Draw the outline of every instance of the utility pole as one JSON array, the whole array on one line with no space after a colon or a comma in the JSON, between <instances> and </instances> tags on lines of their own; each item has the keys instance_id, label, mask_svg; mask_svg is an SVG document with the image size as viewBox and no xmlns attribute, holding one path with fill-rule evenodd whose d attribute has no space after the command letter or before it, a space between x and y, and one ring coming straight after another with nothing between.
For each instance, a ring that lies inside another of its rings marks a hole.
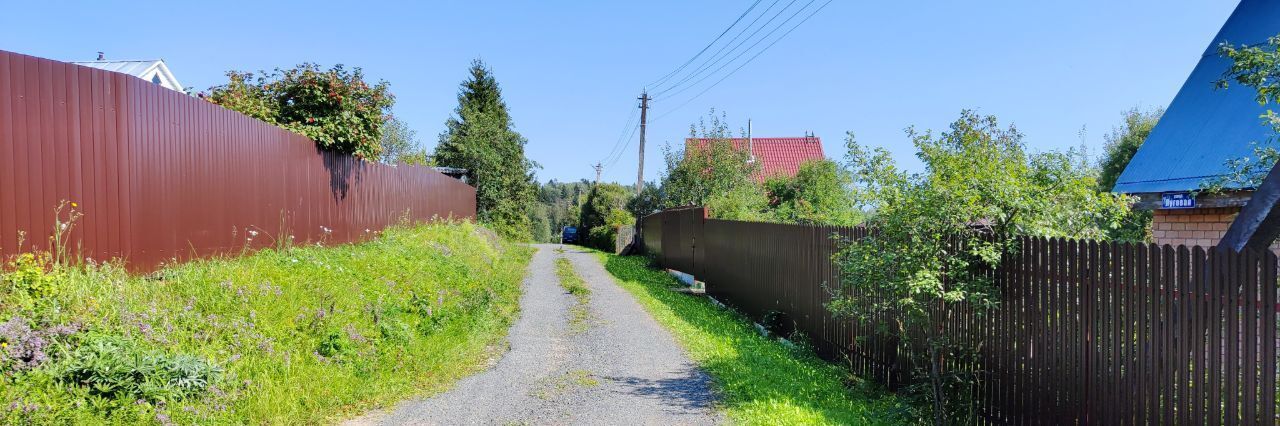
<instances>
[{"instance_id":1,"label":"utility pole","mask_svg":"<svg viewBox=\"0 0 1280 426\"><path fill-rule=\"evenodd\" d=\"M638 174L636 186L636 193L638 194L642 191L644 183L644 170L646 131L648 102L652 99L647 95L647 91L644 91L639 99L641 101L640 106L641 111L640 116L639 157Z\"/></svg>"},{"instance_id":2,"label":"utility pole","mask_svg":"<svg viewBox=\"0 0 1280 426\"><path fill-rule=\"evenodd\" d=\"M602 165L601 163L597 163L597 164L593 166L595 170L596 174L595 183L598 186L601 177L602 171Z\"/></svg>"}]
</instances>

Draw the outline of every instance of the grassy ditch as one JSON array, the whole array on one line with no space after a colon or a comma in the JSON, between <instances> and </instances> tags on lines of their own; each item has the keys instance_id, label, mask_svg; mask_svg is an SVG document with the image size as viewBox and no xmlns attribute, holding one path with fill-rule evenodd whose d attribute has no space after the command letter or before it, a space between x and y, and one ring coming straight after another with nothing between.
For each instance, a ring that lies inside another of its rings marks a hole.
<instances>
[{"instance_id":1,"label":"grassy ditch","mask_svg":"<svg viewBox=\"0 0 1280 426\"><path fill-rule=\"evenodd\" d=\"M147 276L130 276L114 265L54 269L38 256L24 256L10 263L0 285L0 423L7 424L211 424L311 424L328 422L410 397L441 391L459 378L483 368L499 347L518 309L519 286L532 250L504 242L479 226L463 223L391 228L367 243L324 248L313 246L266 250L240 258L199 261L177 265Z\"/></svg>"},{"instance_id":2,"label":"grassy ditch","mask_svg":"<svg viewBox=\"0 0 1280 426\"><path fill-rule=\"evenodd\" d=\"M752 324L736 313L717 306L705 299L671 291L678 283L669 274L649 268L647 260L641 257L626 257L600 253L601 260L620 285L634 296L656 320L670 330L696 363L714 380L722 408L730 419L739 424L901 424L895 399L886 393L878 392L850 377L846 370L817 358L808 350L791 348L777 341L761 336Z\"/></svg>"},{"instance_id":3,"label":"grassy ditch","mask_svg":"<svg viewBox=\"0 0 1280 426\"><path fill-rule=\"evenodd\" d=\"M556 257L555 266L561 287L577 299L577 303L570 308L569 328L572 333L581 333L586 331L589 326L590 314L588 305L591 291L586 285L585 281L576 273L570 261L563 257Z\"/></svg>"}]
</instances>

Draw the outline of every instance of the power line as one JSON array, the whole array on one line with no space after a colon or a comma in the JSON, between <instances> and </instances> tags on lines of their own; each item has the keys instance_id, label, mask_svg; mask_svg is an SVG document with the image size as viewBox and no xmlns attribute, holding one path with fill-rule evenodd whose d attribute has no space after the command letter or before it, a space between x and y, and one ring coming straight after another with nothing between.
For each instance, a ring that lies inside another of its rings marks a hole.
<instances>
[{"instance_id":1,"label":"power line","mask_svg":"<svg viewBox=\"0 0 1280 426\"><path fill-rule=\"evenodd\" d=\"M720 41L727 34L740 24L764 0L756 0L745 10L727 27L710 42L695 54L674 70L648 85L658 87L668 82L673 77L677 76ZM643 170L644 158L646 113L648 108L648 104L652 99L645 90L641 95L640 120L638 128L640 132L639 163L636 191L641 190L643 183ZM625 139L620 140L622 149L618 150L619 143L615 143L615 147L606 158L610 167L620 160L622 153L626 152L637 127L633 127L629 117L627 127L632 127L631 133ZM722 52L730 45L744 34L781 0L774 0L767 8L749 24L741 29L731 40L717 50L711 57L720 57ZM782 10L765 24L766 27L782 14ZM708 63L715 63L708 60L698 66L705 69ZM746 39L748 40L761 30L757 29ZM746 42L734 44L734 50ZM668 87L665 91L680 86L678 82L675 86ZM685 77L681 82L687 81L690 77ZM791 0L792 5L798 0Z\"/></svg>"},{"instance_id":2,"label":"power line","mask_svg":"<svg viewBox=\"0 0 1280 426\"><path fill-rule=\"evenodd\" d=\"M606 168L610 168L618 162L627 151L629 149L631 141L634 139L635 130L638 129L638 124L631 127L631 132L627 136L624 142L623 148L615 155L603 162Z\"/></svg>"},{"instance_id":3,"label":"power line","mask_svg":"<svg viewBox=\"0 0 1280 426\"><path fill-rule=\"evenodd\" d=\"M654 95L663 95L679 88L717 64L726 57L736 51L743 45L755 37L759 32L768 27L780 16L788 10L798 0L792 0L774 14L770 18L744 38L737 40L754 27L756 22L765 17L780 0L775 0L774 2L730 40L709 57L702 61L695 69L673 84L659 91Z\"/></svg>"},{"instance_id":4,"label":"power line","mask_svg":"<svg viewBox=\"0 0 1280 426\"><path fill-rule=\"evenodd\" d=\"M785 20L776 26L762 37L757 40L750 46L719 66L714 70L704 75L700 78L692 83L670 94L669 96L675 96L691 88L695 87L702 82L713 76L736 61L744 55L750 52L758 45L766 40L780 29L784 27L797 16L804 12L807 8L813 4L816 0L811 0L796 11ZM757 54L758 55L768 49L768 46L764 49L760 50ZM774 40L774 44L781 38ZM823 7L820 7L816 10L819 10ZM784 7L783 11L787 10ZM728 53L733 53L733 50Z\"/></svg>"},{"instance_id":5,"label":"power line","mask_svg":"<svg viewBox=\"0 0 1280 426\"><path fill-rule=\"evenodd\" d=\"M764 17L778 4L780 0L774 0L770 5L761 12L748 24L744 27L732 38L699 64L691 75L693 75L705 69L711 61L721 57L724 51L731 47L735 49L742 44L733 44ZM677 87L682 83L688 80L688 76L686 76L678 82L658 92L665 92ZM767 26L769 22L766 22L764 26ZM792 0L793 3L797 0Z\"/></svg>"},{"instance_id":6,"label":"power line","mask_svg":"<svg viewBox=\"0 0 1280 426\"><path fill-rule=\"evenodd\" d=\"M694 71L686 75L673 85L654 94L660 96L677 88L719 63L724 58L755 37L759 32L768 27L779 17L787 11L798 0L792 0L779 10L762 25L754 30L737 44L732 44L749 30L775 6L779 0L775 0L772 4L761 13L751 24L744 28L733 38L707 59L702 62Z\"/></svg>"},{"instance_id":7,"label":"power line","mask_svg":"<svg viewBox=\"0 0 1280 426\"><path fill-rule=\"evenodd\" d=\"M715 69L707 73L693 82L668 95L668 97L673 97L688 90L689 89L695 87L701 83L735 62L744 55L750 52L758 45L766 40L780 29L786 26L786 24L805 11L805 10L817 0L811 0L800 8L785 20L771 30L748 47ZM773 45L772 44L757 52L755 56L757 56ZM774 44L782 38L775 39ZM726 56L733 53L731 50ZM742 41L744 43L750 39ZM790 34L790 30L786 33ZM819 6L818 10L822 9ZM691 74L690 78L694 77Z\"/></svg>"},{"instance_id":8,"label":"power line","mask_svg":"<svg viewBox=\"0 0 1280 426\"><path fill-rule=\"evenodd\" d=\"M717 81L703 90L676 107L655 118L653 121L657 121L677 110L687 105L719 84L753 61L762 54L802 25L835 0L829 0L820 6L790 29L761 50Z\"/></svg>"},{"instance_id":9,"label":"power line","mask_svg":"<svg viewBox=\"0 0 1280 426\"><path fill-rule=\"evenodd\" d=\"M601 162L606 164L606 168L610 167L620 159L622 155L626 153L632 139L638 127L639 123L629 119L627 126L623 128L622 132L618 141L618 147L610 153L610 155ZM638 115L639 109L635 109L632 114L632 119Z\"/></svg>"},{"instance_id":10,"label":"power line","mask_svg":"<svg viewBox=\"0 0 1280 426\"><path fill-rule=\"evenodd\" d=\"M736 20L714 39L703 48L675 70L665 75L656 81L650 83L645 87L657 87L672 76L676 75L709 49L726 34L731 30L759 4L763 0L755 0ZM776 4L777 0L773 2Z\"/></svg>"},{"instance_id":11,"label":"power line","mask_svg":"<svg viewBox=\"0 0 1280 426\"><path fill-rule=\"evenodd\" d=\"M619 148L623 143L623 137L627 134L628 130L632 127L635 119L638 114L637 110L633 109L626 120L624 126L621 130L618 138L609 152L601 161L603 162L607 162L606 160L615 156L619 152Z\"/></svg>"},{"instance_id":12,"label":"power line","mask_svg":"<svg viewBox=\"0 0 1280 426\"><path fill-rule=\"evenodd\" d=\"M734 43L750 30L782 0L773 0L771 4L744 27L731 39L719 47L716 52L705 58L692 72L655 94L664 95L675 90L674 96L700 84L729 66L767 40L814 4L818 0L810 0L758 39L754 38L790 9L799 0L792 0L738 43ZM767 51L834 1L828 0L780 36L706 88L684 102L654 119L656 121L687 105L730 77ZM674 70L646 86L659 87L670 82L715 45L757 7L762 0L756 0L729 26L697 53ZM630 117L626 122L631 131L624 139L620 139L606 157L608 167L612 167L626 151L636 130L643 126L644 116L642 111L641 126L633 126ZM641 170L638 178L637 191L642 184L644 134L641 128ZM653 99L646 94L641 97L643 111L646 102ZM741 52L737 50L754 39L753 43ZM603 164L597 163L597 176L601 173ZM721 61L738 51L726 63ZM684 85L695 78L692 84Z\"/></svg>"},{"instance_id":13,"label":"power line","mask_svg":"<svg viewBox=\"0 0 1280 426\"><path fill-rule=\"evenodd\" d=\"M616 155L611 157L612 159L606 162L606 168L610 168L619 161L623 154L625 154L639 127L638 123L631 126L630 132L625 139L625 143L622 148Z\"/></svg>"},{"instance_id":14,"label":"power line","mask_svg":"<svg viewBox=\"0 0 1280 426\"><path fill-rule=\"evenodd\" d=\"M659 86L678 74L705 53L734 28L764 0L756 0L714 39L673 71L646 86ZM607 163L610 167L618 161L629 146L637 128L633 120L636 114L636 110L632 110L632 114L628 118L622 132L624 135L630 127L630 134L618 140L602 162ZM746 31L745 27L729 43L741 36ZM773 7L780 0L774 0L769 8ZM758 16L747 28L759 20Z\"/></svg>"}]
</instances>

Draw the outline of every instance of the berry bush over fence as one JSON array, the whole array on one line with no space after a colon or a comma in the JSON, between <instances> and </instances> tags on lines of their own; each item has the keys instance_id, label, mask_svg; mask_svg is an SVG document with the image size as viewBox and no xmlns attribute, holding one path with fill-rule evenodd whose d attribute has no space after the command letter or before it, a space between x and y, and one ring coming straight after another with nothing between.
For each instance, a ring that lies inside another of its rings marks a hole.
<instances>
[{"instance_id":1,"label":"berry bush over fence","mask_svg":"<svg viewBox=\"0 0 1280 426\"><path fill-rule=\"evenodd\" d=\"M49 249L55 230L78 217L63 236L67 249L94 260L122 259L132 270L148 270L174 260L236 252L291 240L296 244L357 242L402 219L471 218L475 216L475 191L469 185L425 167L376 165L349 156L322 151L309 139L187 95L126 75L13 53L0 50L0 258L23 252Z\"/></svg>"}]
</instances>

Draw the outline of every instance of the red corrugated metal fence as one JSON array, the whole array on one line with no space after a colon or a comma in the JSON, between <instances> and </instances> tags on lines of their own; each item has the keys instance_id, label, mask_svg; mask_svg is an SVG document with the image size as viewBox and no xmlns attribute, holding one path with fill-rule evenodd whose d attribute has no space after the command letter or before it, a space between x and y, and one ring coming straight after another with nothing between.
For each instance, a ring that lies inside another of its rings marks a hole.
<instances>
[{"instance_id":1,"label":"red corrugated metal fence","mask_svg":"<svg viewBox=\"0 0 1280 426\"><path fill-rule=\"evenodd\" d=\"M246 247L264 247L277 238L295 237L295 243L341 243L358 241L400 219L474 218L476 192L470 186L425 167L372 164L347 156L320 151L310 139L192 97L125 75L0 50L0 257L46 247L55 224L55 209L61 201L74 202L83 216L70 232L71 247L96 260L123 258L132 270L148 270L170 260L237 252ZM24 245L17 245L19 231L26 234Z\"/></svg>"}]
</instances>

